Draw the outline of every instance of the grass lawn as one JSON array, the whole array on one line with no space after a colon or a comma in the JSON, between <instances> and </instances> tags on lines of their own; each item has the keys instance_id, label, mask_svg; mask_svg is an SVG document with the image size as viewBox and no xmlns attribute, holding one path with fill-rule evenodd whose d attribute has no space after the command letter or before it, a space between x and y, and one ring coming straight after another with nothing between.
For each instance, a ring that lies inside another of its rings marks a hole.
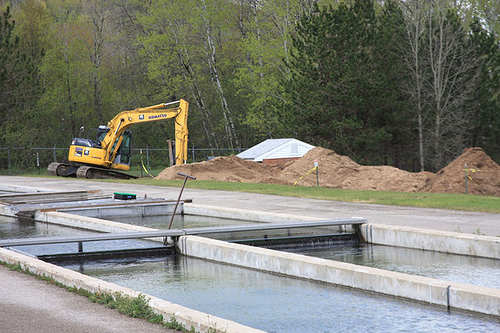
<instances>
[{"instance_id":1,"label":"grass lawn","mask_svg":"<svg viewBox=\"0 0 500 333\"><path fill-rule=\"evenodd\" d=\"M235 191L266 194L296 197L348 202L402 206L434 208L481 212L500 213L500 197L458 194L390 192L373 191L346 190L331 188L295 186L268 184L241 183L216 181L188 180L186 187L212 190ZM182 187L183 180L158 180L151 177L137 166L128 172L142 178L131 180L100 180L108 182L123 182L146 185L174 187ZM42 173L37 171L31 172L26 172L19 175L47 177L44 169ZM163 170L150 170L151 175L157 175Z\"/></svg>"},{"instance_id":2,"label":"grass lawn","mask_svg":"<svg viewBox=\"0 0 500 333\"><path fill-rule=\"evenodd\" d=\"M186 184L186 188L193 188L213 190L234 191L276 195L337 201L416 207L435 208L482 212L500 213L500 197L472 195L459 194L427 193L390 192L374 191L345 190L332 188L295 186L268 184L262 184L227 182L216 181L188 180ZM160 186L175 187L182 187L183 180L160 180L149 178L140 178L140 179L121 181L136 184Z\"/></svg>"}]
</instances>

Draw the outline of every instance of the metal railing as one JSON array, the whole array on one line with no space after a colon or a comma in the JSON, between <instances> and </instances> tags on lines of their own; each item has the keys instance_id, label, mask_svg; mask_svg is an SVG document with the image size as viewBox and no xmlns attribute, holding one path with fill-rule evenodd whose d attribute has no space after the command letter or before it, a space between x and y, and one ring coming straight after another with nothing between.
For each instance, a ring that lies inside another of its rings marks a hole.
<instances>
[{"instance_id":1,"label":"metal railing","mask_svg":"<svg viewBox=\"0 0 500 333\"><path fill-rule=\"evenodd\" d=\"M280 223L263 223L248 225L225 226L184 229L157 230L149 231L118 233L110 233L93 235L73 236L44 237L17 239L10 239L0 240L0 247L7 247L37 245L57 244L66 243L79 243L79 253L84 249L81 243L88 242L146 238L169 237L178 237L188 235L203 235L219 233L228 233L284 229L307 228L337 226L348 225L359 226L367 222L365 218L348 218L346 219L320 220L302 221L295 221Z\"/></svg>"}]
</instances>

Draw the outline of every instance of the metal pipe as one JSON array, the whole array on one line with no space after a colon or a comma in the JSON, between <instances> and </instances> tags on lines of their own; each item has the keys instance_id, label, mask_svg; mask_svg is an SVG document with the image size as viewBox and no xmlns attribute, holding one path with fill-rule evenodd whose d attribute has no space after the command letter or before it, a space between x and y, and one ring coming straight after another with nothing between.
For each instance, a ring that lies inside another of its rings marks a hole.
<instances>
[{"instance_id":1,"label":"metal pipe","mask_svg":"<svg viewBox=\"0 0 500 333\"><path fill-rule=\"evenodd\" d=\"M183 192L185 186L188 178L194 179L195 181L196 177L192 176L182 173L178 172L177 174L183 176L184 176L184 181L180 192L173 212L172 215L168 229L170 230L176 213L177 208ZM165 245L167 241L167 237L165 237L164 239L164 243Z\"/></svg>"},{"instance_id":2,"label":"metal pipe","mask_svg":"<svg viewBox=\"0 0 500 333\"><path fill-rule=\"evenodd\" d=\"M175 101L166 103L163 103L163 106L166 106L178 103L181 101L179 100Z\"/></svg>"}]
</instances>

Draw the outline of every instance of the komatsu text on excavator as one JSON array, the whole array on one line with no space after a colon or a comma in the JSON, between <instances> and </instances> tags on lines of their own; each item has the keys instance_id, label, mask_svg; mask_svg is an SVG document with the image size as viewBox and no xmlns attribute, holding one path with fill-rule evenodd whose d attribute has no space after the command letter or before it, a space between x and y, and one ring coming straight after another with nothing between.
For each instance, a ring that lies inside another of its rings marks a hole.
<instances>
[{"instance_id":1,"label":"komatsu text on excavator","mask_svg":"<svg viewBox=\"0 0 500 333\"><path fill-rule=\"evenodd\" d=\"M129 170L131 155L131 133L128 129L131 125L148 122L159 121L174 118L175 124L175 164L182 164L186 162L187 154L188 130L187 126L188 108L188 102L182 99L174 102L165 103L133 110L120 112L105 126L99 126L96 141L90 139L74 138L70 146L68 158L69 162L65 163L52 162L48 167L48 174L56 176L86 178L115 178L128 179L137 177L121 172Z\"/></svg>"}]
</instances>

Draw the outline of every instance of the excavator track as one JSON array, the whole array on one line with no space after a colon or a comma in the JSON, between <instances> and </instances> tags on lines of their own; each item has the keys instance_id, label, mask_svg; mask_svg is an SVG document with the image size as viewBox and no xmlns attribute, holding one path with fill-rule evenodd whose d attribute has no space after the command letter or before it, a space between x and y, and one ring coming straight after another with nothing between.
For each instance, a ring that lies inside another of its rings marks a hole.
<instances>
[{"instance_id":1,"label":"excavator track","mask_svg":"<svg viewBox=\"0 0 500 333\"><path fill-rule=\"evenodd\" d=\"M72 177L88 179L134 179L139 177L117 171L108 169L89 166L84 166L76 165L68 163L62 163L54 162L49 165L47 169L47 173L52 176L65 177Z\"/></svg>"},{"instance_id":2,"label":"excavator track","mask_svg":"<svg viewBox=\"0 0 500 333\"><path fill-rule=\"evenodd\" d=\"M117 171L108 169L89 166L80 166L76 173L76 178L91 179L134 179L139 177Z\"/></svg>"},{"instance_id":3,"label":"excavator track","mask_svg":"<svg viewBox=\"0 0 500 333\"><path fill-rule=\"evenodd\" d=\"M67 163L62 163L54 162L49 165L47 169L47 173L52 176L67 177L76 177L77 175L78 166Z\"/></svg>"}]
</instances>

